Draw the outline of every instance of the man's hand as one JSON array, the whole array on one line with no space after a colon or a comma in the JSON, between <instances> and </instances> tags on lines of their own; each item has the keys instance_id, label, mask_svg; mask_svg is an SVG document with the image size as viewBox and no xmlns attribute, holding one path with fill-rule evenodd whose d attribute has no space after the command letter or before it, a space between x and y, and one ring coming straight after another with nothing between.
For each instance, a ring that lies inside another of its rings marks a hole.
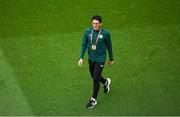
<instances>
[{"instance_id":1,"label":"man's hand","mask_svg":"<svg viewBox=\"0 0 180 117\"><path fill-rule=\"evenodd\" d=\"M83 61L82 57L81 59L80 57L78 64L81 68L82 67Z\"/></svg>"},{"instance_id":2,"label":"man's hand","mask_svg":"<svg viewBox=\"0 0 180 117\"><path fill-rule=\"evenodd\" d=\"M114 61L109 61L109 65L111 68L114 63Z\"/></svg>"}]
</instances>

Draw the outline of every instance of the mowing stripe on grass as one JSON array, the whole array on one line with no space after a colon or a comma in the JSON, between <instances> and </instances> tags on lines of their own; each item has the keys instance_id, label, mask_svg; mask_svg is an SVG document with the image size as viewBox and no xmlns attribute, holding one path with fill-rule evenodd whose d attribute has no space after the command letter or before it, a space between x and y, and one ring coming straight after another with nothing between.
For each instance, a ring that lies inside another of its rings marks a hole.
<instances>
[{"instance_id":1,"label":"mowing stripe on grass","mask_svg":"<svg viewBox=\"0 0 180 117\"><path fill-rule=\"evenodd\" d=\"M27 102L23 95L17 82L15 76L11 67L6 60L6 59L3 55L2 51L0 49L0 116L5 115L32 115L32 113L28 106Z\"/></svg>"}]
</instances>

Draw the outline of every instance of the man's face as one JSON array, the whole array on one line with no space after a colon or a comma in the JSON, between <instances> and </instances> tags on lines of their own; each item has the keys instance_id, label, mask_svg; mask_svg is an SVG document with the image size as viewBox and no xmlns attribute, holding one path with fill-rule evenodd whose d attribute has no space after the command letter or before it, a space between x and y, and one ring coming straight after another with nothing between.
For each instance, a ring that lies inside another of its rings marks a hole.
<instances>
[{"instance_id":1,"label":"man's face","mask_svg":"<svg viewBox=\"0 0 180 117\"><path fill-rule=\"evenodd\" d=\"M101 24L98 20L94 20L93 19L92 24L94 30L99 30L101 28L102 24L102 22Z\"/></svg>"}]
</instances>

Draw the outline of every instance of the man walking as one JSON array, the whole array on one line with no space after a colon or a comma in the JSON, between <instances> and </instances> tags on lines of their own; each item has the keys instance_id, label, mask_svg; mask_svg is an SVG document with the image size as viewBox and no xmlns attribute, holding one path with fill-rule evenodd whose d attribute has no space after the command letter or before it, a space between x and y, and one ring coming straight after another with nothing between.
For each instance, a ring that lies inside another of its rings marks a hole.
<instances>
[{"instance_id":1,"label":"man walking","mask_svg":"<svg viewBox=\"0 0 180 117\"><path fill-rule=\"evenodd\" d=\"M111 38L110 34L106 29L102 28L102 20L101 16L97 15L96 15L92 17L92 27L88 28L85 32L84 36L82 40L82 45L79 62L78 61L79 66L82 66L83 62L83 58L87 47L88 51L89 69L92 78L93 80L93 92L92 96L87 104L86 108L93 108L97 103L96 99L97 99L98 94L101 82L103 84L104 92L104 93L108 93L110 91L110 87L109 86L111 82L110 78L104 78L101 74L103 70L106 59L106 50L108 50L109 58L109 66L111 67L114 62L113 61L113 56L112 47Z\"/></svg>"}]
</instances>

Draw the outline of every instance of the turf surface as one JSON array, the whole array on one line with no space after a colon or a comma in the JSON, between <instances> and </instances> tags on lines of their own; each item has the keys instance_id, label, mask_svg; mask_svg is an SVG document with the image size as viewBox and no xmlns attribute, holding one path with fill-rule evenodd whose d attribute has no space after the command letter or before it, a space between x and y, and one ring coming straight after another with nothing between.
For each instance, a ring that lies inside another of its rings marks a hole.
<instances>
[{"instance_id":1,"label":"turf surface","mask_svg":"<svg viewBox=\"0 0 180 117\"><path fill-rule=\"evenodd\" d=\"M110 1L104 0L94 1L88 0L84 1L76 0L65 1L51 0L38 1L28 0L19 0L15 1L11 0L0 1L0 115L170 115L180 115L180 95L179 91L180 87L180 21L179 13L180 9L180 2L177 0L118 0ZM78 67L77 62L79 55L81 40L84 31L90 24L90 17L95 14L99 14L103 16L104 20L103 26L111 31L115 63L111 69L106 65L103 74L112 78L111 91L108 95L103 94L102 86L98 98L98 105L93 109L89 110L85 108L86 103L91 95L92 82L88 70L87 57L85 57L85 62L82 68Z\"/></svg>"}]
</instances>

